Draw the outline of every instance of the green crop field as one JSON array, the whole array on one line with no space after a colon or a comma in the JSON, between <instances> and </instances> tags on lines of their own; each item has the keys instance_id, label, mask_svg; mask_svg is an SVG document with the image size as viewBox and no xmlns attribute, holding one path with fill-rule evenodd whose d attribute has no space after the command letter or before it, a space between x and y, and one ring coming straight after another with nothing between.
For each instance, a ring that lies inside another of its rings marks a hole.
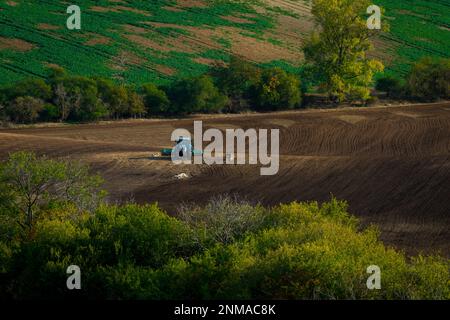
<instances>
[{"instance_id":1,"label":"green crop field","mask_svg":"<svg viewBox=\"0 0 450 320\"><path fill-rule=\"evenodd\" d=\"M57 65L65 68L72 74L97 75L113 78L119 75L131 83L155 82L166 83L173 79L203 73L212 64L229 59L230 54L239 54L250 60L263 65L277 65L292 71L298 70L302 60L301 43L313 26L309 10L309 1L275 0L233 1L229 0L155 0L151 1L117 0L76 0L82 11L82 30L70 30L66 28L68 2L57 0L0 0L0 83L6 83L30 76L44 77L48 66ZM377 0L386 10L386 18L391 26L390 34L384 34L377 43L375 55L385 59L390 73L404 73L411 62L424 55L449 57L450 5L448 1L440 0L427 1L421 0Z\"/></svg>"},{"instance_id":2,"label":"green crop field","mask_svg":"<svg viewBox=\"0 0 450 320\"><path fill-rule=\"evenodd\" d=\"M376 3L385 8L385 17L388 21L390 26L390 32L382 37L387 41L394 44L394 49L395 56L393 64L389 67L391 72L400 73L404 73L408 70L410 63L419 60L422 56L445 57L450 57L450 1L446 0L377 0Z\"/></svg>"}]
</instances>

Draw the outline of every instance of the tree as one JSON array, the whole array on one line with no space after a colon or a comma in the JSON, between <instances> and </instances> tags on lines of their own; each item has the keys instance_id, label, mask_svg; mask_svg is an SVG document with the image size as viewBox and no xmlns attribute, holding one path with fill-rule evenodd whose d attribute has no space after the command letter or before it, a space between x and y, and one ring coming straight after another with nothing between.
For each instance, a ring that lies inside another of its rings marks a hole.
<instances>
[{"instance_id":1,"label":"tree","mask_svg":"<svg viewBox=\"0 0 450 320\"><path fill-rule=\"evenodd\" d=\"M98 119L107 115L107 111L104 105L99 98L96 81L85 77L75 76L77 77L67 77L58 79L55 85L55 104L61 109L61 121L68 119L76 121L90 121Z\"/></svg>"},{"instance_id":2,"label":"tree","mask_svg":"<svg viewBox=\"0 0 450 320\"><path fill-rule=\"evenodd\" d=\"M146 113L143 97L137 93L135 92L134 88L130 87L127 87L127 102L128 108L127 112L129 116L134 117L138 116L141 117Z\"/></svg>"},{"instance_id":3,"label":"tree","mask_svg":"<svg viewBox=\"0 0 450 320\"><path fill-rule=\"evenodd\" d=\"M6 113L7 109L5 105L0 102L0 121L5 120L6 118Z\"/></svg>"},{"instance_id":4,"label":"tree","mask_svg":"<svg viewBox=\"0 0 450 320\"><path fill-rule=\"evenodd\" d=\"M41 207L54 201L69 201L74 204L81 210L93 209L98 204L102 197L103 193L98 189L101 183L101 179L97 176L90 176L86 167L79 163L74 162L50 160L44 157L38 157L33 153L23 151L11 154L8 161L0 166L0 191L7 192L9 200L8 206L14 208L20 215L16 222L31 236L34 223ZM0 205L4 205L3 200Z\"/></svg>"},{"instance_id":5,"label":"tree","mask_svg":"<svg viewBox=\"0 0 450 320\"><path fill-rule=\"evenodd\" d=\"M268 110L290 109L300 105L301 97L300 82L298 78L291 74L288 74L283 70L279 68L265 69L262 74L261 79L256 85L255 90L255 105L257 109Z\"/></svg>"},{"instance_id":6,"label":"tree","mask_svg":"<svg viewBox=\"0 0 450 320\"><path fill-rule=\"evenodd\" d=\"M145 108L148 114L153 115L159 115L167 113L170 105L170 101L167 96L166 92L159 88L153 83L144 84L140 90L140 92L143 96Z\"/></svg>"},{"instance_id":7,"label":"tree","mask_svg":"<svg viewBox=\"0 0 450 320\"><path fill-rule=\"evenodd\" d=\"M102 102L106 107L108 111L110 116L117 119L126 115L129 110L128 104L129 100L127 88L122 85L115 85L112 81L103 79L96 79L96 83L99 96Z\"/></svg>"},{"instance_id":8,"label":"tree","mask_svg":"<svg viewBox=\"0 0 450 320\"><path fill-rule=\"evenodd\" d=\"M186 223L190 228L205 231L193 235L197 245L203 246L202 242L213 240L225 244L230 243L243 236L250 231L258 230L263 225L265 209L259 205L254 206L250 203L235 196L224 195L211 198L205 207L186 205L181 206L178 213L178 218Z\"/></svg>"},{"instance_id":9,"label":"tree","mask_svg":"<svg viewBox=\"0 0 450 320\"><path fill-rule=\"evenodd\" d=\"M47 84L41 79L30 78L20 81L2 89L4 97L7 101L11 101L19 97L23 97L27 96L43 100L48 100L52 97L51 87Z\"/></svg>"},{"instance_id":10,"label":"tree","mask_svg":"<svg viewBox=\"0 0 450 320\"><path fill-rule=\"evenodd\" d=\"M221 94L213 82L212 77L204 75L203 76L182 80L174 84L172 88L170 88L170 100L175 104L176 112L183 113L203 112L207 113L212 112L219 112L228 104L228 99L225 95Z\"/></svg>"},{"instance_id":11,"label":"tree","mask_svg":"<svg viewBox=\"0 0 450 320\"><path fill-rule=\"evenodd\" d=\"M58 107L53 104L45 104L39 116L41 121L45 121L49 122L58 121L59 117L59 112Z\"/></svg>"},{"instance_id":12,"label":"tree","mask_svg":"<svg viewBox=\"0 0 450 320\"><path fill-rule=\"evenodd\" d=\"M401 81L397 78L389 76L378 79L376 82L376 87L375 85L376 90L383 92L385 92L389 98L399 98L402 94L404 90L404 86Z\"/></svg>"},{"instance_id":13,"label":"tree","mask_svg":"<svg viewBox=\"0 0 450 320\"><path fill-rule=\"evenodd\" d=\"M61 122L67 120L70 114L71 110L78 108L81 102L81 94L78 92L68 92L62 82L56 84L54 92L55 96L55 104L58 108L59 112L59 119Z\"/></svg>"},{"instance_id":14,"label":"tree","mask_svg":"<svg viewBox=\"0 0 450 320\"><path fill-rule=\"evenodd\" d=\"M313 33L304 46L305 60L312 65L315 71L323 80L322 86L330 97L338 101L349 100L367 100L370 96L370 87L374 74L383 70L384 66L379 60L367 58L367 53L372 47L370 37L374 31L368 29L364 15L371 2L367 0L313 0L312 14L320 31Z\"/></svg>"},{"instance_id":15,"label":"tree","mask_svg":"<svg viewBox=\"0 0 450 320\"><path fill-rule=\"evenodd\" d=\"M413 66L407 78L407 85L412 97L422 100L426 100L431 101L439 99L448 99L450 96L450 59L434 59L427 57L423 58Z\"/></svg>"},{"instance_id":16,"label":"tree","mask_svg":"<svg viewBox=\"0 0 450 320\"><path fill-rule=\"evenodd\" d=\"M66 77L67 77L67 73L65 69L61 67L57 66L52 66L47 69L48 74L47 77L48 81L52 86L60 80Z\"/></svg>"},{"instance_id":17,"label":"tree","mask_svg":"<svg viewBox=\"0 0 450 320\"><path fill-rule=\"evenodd\" d=\"M234 112L238 112L248 108L248 101L251 97L251 91L255 85L255 84L259 82L261 77L261 69L251 63L245 61L238 57L234 56L233 55L228 66L217 65L211 72L212 75L215 80L217 86L221 92L229 97L228 111Z\"/></svg>"},{"instance_id":18,"label":"tree","mask_svg":"<svg viewBox=\"0 0 450 320\"><path fill-rule=\"evenodd\" d=\"M18 97L10 103L7 109L8 114L10 119L15 122L22 123L33 123L39 116L39 114L43 109L44 104L42 100L28 96L23 97Z\"/></svg>"}]
</instances>

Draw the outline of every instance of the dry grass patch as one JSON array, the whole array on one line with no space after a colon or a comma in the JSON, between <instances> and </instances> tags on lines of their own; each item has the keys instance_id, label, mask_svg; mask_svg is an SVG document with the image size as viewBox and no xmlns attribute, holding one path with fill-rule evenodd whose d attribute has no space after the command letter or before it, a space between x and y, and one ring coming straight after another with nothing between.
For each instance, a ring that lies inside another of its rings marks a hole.
<instances>
[{"instance_id":1,"label":"dry grass patch","mask_svg":"<svg viewBox=\"0 0 450 320\"><path fill-rule=\"evenodd\" d=\"M101 45L109 44L111 39L107 37L99 35L96 35L90 39L83 44L90 46Z\"/></svg>"},{"instance_id":2,"label":"dry grass patch","mask_svg":"<svg viewBox=\"0 0 450 320\"><path fill-rule=\"evenodd\" d=\"M223 19L230 22L242 24L252 24L255 22L244 18L232 16L219 16Z\"/></svg>"},{"instance_id":3,"label":"dry grass patch","mask_svg":"<svg viewBox=\"0 0 450 320\"><path fill-rule=\"evenodd\" d=\"M133 12L133 13L140 14L146 16L151 16L152 14L150 12L133 8L125 6L121 6L119 5L120 6L114 6L119 10Z\"/></svg>"},{"instance_id":4,"label":"dry grass patch","mask_svg":"<svg viewBox=\"0 0 450 320\"><path fill-rule=\"evenodd\" d=\"M0 37L0 50L10 49L13 50L17 51L24 52L31 50L36 46L32 44L23 40L19 39L8 38Z\"/></svg>"},{"instance_id":5,"label":"dry grass patch","mask_svg":"<svg viewBox=\"0 0 450 320\"><path fill-rule=\"evenodd\" d=\"M133 33L140 34L148 32L145 28L139 27L132 25L128 24L124 24L126 25L123 25L124 30L128 32Z\"/></svg>"},{"instance_id":6,"label":"dry grass patch","mask_svg":"<svg viewBox=\"0 0 450 320\"><path fill-rule=\"evenodd\" d=\"M197 63L206 65L211 66L215 66L220 65L224 66L226 64L221 60L212 59L201 57L198 57L193 59L193 61Z\"/></svg>"},{"instance_id":7,"label":"dry grass patch","mask_svg":"<svg viewBox=\"0 0 450 320\"><path fill-rule=\"evenodd\" d=\"M171 76L175 74L177 72L176 69L174 69L164 65L157 65L155 68L157 71L165 75Z\"/></svg>"},{"instance_id":8,"label":"dry grass patch","mask_svg":"<svg viewBox=\"0 0 450 320\"><path fill-rule=\"evenodd\" d=\"M37 25L37 28L40 30L57 30L61 28L58 26L53 25L45 23L41 23Z\"/></svg>"},{"instance_id":9,"label":"dry grass patch","mask_svg":"<svg viewBox=\"0 0 450 320\"><path fill-rule=\"evenodd\" d=\"M175 7L169 6L165 6L161 8L167 11L176 12L180 12L184 11L183 9Z\"/></svg>"},{"instance_id":10,"label":"dry grass patch","mask_svg":"<svg viewBox=\"0 0 450 320\"><path fill-rule=\"evenodd\" d=\"M89 8L90 11L99 12L119 12L119 10L117 8L113 7L107 7L97 6L93 6Z\"/></svg>"},{"instance_id":11,"label":"dry grass patch","mask_svg":"<svg viewBox=\"0 0 450 320\"><path fill-rule=\"evenodd\" d=\"M208 6L208 5L207 1L203 0L178 0L177 3L177 7L182 8L203 8Z\"/></svg>"}]
</instances>

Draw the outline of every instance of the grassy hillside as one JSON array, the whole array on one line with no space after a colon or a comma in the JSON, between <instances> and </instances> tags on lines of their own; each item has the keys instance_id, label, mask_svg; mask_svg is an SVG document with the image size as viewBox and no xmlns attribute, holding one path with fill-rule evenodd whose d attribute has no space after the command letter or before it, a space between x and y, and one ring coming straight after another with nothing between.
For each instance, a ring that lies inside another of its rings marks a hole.
<instances>
[{"instance_id":1,"label":"grassy hillside","mask_svg":"<svg viewBox=\"0 0 450 320\"><path fill-rule=\"evenodd\" d=\"M0 0L0 83L5 83L29 76L43 76L48 65L59 65L76 74L112 77L120 75L130 82L139 83L150 81L164 83L176 78L204 72L210 65L219 61L226 61L231 53L242 55L249 60L262 64L278 65L291 70L297 69L301 61L301 42L313 27L309 10L309 1L297 0L263 0L243 1L221 0L164 0L148 1L120 0L76 1L82 10L82 31L70 31L65 27L67 2L59 0L50 1ZM404 73L410 62L422 55L447 56L449 51L448 39L450 22L449 5L445 0L421 1L406 1L378 0L386 9L386 14L391 24L391 32L376 42L376 55L390 64L389 71L395 73Z\"/></svg>"},{"instance_id":2,"label":"grassy hillside","mask_svg":"<svg viewBox=\"0 0 450 320\"><path fill-rule=\"evenodd\" d=\"M382 36L385 45L389 46L394 54L393 60L389 68L391 73L405 73L408 69L411 62L418 61L422 56L450 57L450 2L446 0L377 0L373 1L386 9L385 15L390 25L390 32ZM381 51L382 47L376 49Z\"/></svg>"}]
</instances>

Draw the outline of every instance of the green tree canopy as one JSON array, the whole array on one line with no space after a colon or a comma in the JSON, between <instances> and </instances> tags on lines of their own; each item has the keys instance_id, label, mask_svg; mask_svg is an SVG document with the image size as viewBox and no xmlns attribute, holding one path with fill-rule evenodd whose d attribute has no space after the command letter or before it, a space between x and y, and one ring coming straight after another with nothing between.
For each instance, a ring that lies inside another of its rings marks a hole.
<instances>
[{"instance_id":1,"label":"green tree canopy","mask_svg":"<svg viewBox=\"0 0 450 320\"><path fill-rule=\"evenodd\" d=\"M10 119L18 123L31 123L35 122L38 118L40 113L43 109L44 105L43 101L37 98L32 97L28 96L20 96L15 99L8 105L7 109L7 113Z\"/></svg>"},{"instance_id":2,"label":"green tree canopy","mask_svg":"<svg viewBox=\"0 0 450 320\"><path fill-rule=\"evenodd\" d=\"M80 163L72 161L58 161L49 159L45 157L38 157L33 153L22 151L11 154L8 160L0 166L0 199L9 201L0 201L0 207L6 206L3 211L15 212L19 215L15 220L29 236L32 230L41 208L53 202L70 202L82 210L92 211L97 207L104 194L99 188L102 181L99 176L90 176L87 167Z\"/></svg>"},{"instance_id":3,"label":"green tree canopy","mask_svg":"<svg viewBox=\"0 0 450 320\"><path fill-rule=\"evenodd\" d=\"M450 59L434 59L427 57L422 59L413 66L411 71L408 76L407 81L408 89L412 97L424 100L448 99L450 96Z\"/></svg>"},{"instance_id":4,"label":"green tree canopy","mask_svg":"<svg viewBox=\"0 0 450 320\"><path fill-rule=\"evenodd\" d=\"M147 113L151 115L157 114L158 115L163 114L167 112L170 105L170 102L165 92L152 83L144 84L140 90L140 92L143 96L144 100L144 103Z\"/></svg>"},{"instance_id":5,"label":"green tree canopy","mask_svg":"<svg viewBox=\"0 0 450 320\"><path fill-rule=\"evenodd\" d=\"M261 69L255 65L240 58L233 55L228 66L219 65L214 68L211 73L215 80L217 86L222 93L228 96L230 100L228 108L230 112L239 112L248 107L248 101L251 97L252 90L256 84L260 81L261 75Z\"/></svg>"},{"instance_id":6,"label":"green tree canopy","mask_svg":"<svg viewBox=\"0 0 450 320\"><path fill-rule=\"evenodd\" d=\"M313 0L312 12L319 31L312 34L304 46L304 52L306 61L312 64L314 70L323 80L322 86L329 95L339 101L348 100L367 100L370 96L370 87L375 73L383 71L384 67L379 60L367 58L367 52L372 48L370 37L374 31L368 30L365 13L367 9L371 4L369 0Z\"/></svg>"},{"instance_id":7,"label":"green tree canopy","mask_svg":"<svg viewBox=\"0 0 450 320\"><path fill-rule=\"evenodd\" d=\"M218 112L222 110L228 102L228 98L224 95L220 93L210 76L204 76L206 75L198 77L182 80L174 84L170 89L170 95L171 101L175 104L176 112L183 113L206 112Z\"/></svg>"},{"instance_id":8,"label":"green tree canopy","mask_svg":"<svg viewBox=\"0 0 450 320\"><path fill-rule=\"evenodd\" d=\"M255 91L255 101L257 109L268 110L272 110L291 109L300 105L301 99L301 95L300 82L298 78L292 74L288 74L283 70L279 68L274 68L270 69L267 69L263 71L260 81L256 84Z\"/></svg>"}]
</instances>

